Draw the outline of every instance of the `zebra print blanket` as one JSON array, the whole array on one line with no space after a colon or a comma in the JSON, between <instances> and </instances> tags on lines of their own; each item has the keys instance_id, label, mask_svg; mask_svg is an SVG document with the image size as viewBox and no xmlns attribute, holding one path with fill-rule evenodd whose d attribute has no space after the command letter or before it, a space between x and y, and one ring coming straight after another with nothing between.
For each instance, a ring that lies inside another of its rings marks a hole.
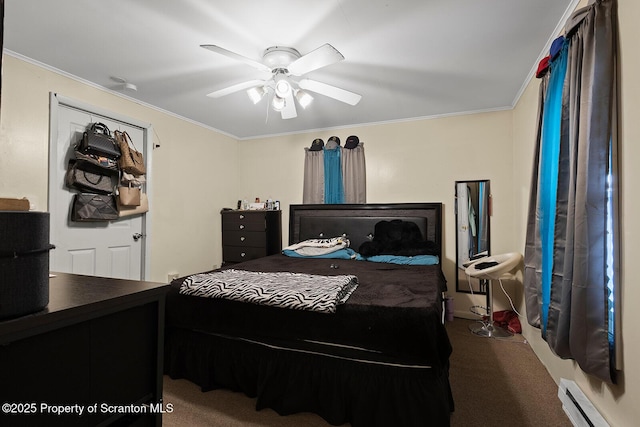
<instances>
[{"instance_id":1,"label":"zebra print blanket","mask_svg":"<svg viewBox=\"0 0 640 427\"><path fill-rule=\"evenodd\" d=\"M186 295L215 298L221 298L263 305L325 313L335 313L337 306L344 303L349 297L358 285L357 277L352 275L327 276L286 272L256 272L231 269L221 271L197 274L186 277L183 282L179 292Z\"/></svg>"}]
</instances>

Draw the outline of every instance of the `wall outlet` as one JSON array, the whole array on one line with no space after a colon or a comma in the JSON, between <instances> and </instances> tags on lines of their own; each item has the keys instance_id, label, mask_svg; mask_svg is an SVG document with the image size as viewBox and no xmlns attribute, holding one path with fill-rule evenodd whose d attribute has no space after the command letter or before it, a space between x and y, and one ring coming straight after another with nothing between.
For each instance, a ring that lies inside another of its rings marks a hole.
<instances>
[{"instance_id":1,"label":"wall outlet","mask_svg":"<svg viewBox=\"0 0 640 427\"><path fill-rule=\"evenodd\" d=\"M170 272L172 273L168 273L168 282L170 282L180 277L178 272Z\"/></svg>"}]
</instances>

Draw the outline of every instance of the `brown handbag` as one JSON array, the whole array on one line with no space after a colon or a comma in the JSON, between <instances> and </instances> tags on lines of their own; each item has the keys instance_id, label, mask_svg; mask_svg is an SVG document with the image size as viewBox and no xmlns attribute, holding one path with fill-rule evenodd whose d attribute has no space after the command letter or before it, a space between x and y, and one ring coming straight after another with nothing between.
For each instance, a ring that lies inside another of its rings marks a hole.
<instances>
[{"instance_id":1,"label":"brown handbag","mask_svg":"<svg viewBox=\"0 0 640 427\"><path fill-rule=\"evenodd\" d=\"M118 160L118 165L122 171L135 175L142 175L146 173L146 170L144 162L143 154L137 150L130 137L126 131L122 132L118 130L114 131L114 136L120 147L121 155Z\"/></svg>"}]
</instances>

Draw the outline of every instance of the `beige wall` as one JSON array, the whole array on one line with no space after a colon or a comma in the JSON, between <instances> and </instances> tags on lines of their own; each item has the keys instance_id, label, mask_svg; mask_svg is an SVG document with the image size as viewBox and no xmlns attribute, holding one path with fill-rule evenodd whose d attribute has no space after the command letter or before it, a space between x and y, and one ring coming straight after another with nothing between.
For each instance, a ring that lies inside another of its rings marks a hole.
<instances>
[{"instance_id":1,"label":"beige wall","mask_svg":"<svg viewBox=\"0 0 640 427\"><path fill-rule=\"evenodd\" d=\"M4 54L3 71L2 104L0 122L0 197L28 197L38 210L47 210L49 121L49 93L54 92L64 96L122 114L154 126L154 141L162 146L153 152L153 169L148 180L153 181L150 216L152 225L149 234L152 244L149 281L166 281L168 272L186 274L209 269L220 263L221 256L219 211L222 207L231 205L238 192L237 170L238 148L236 141L219 133L166 114L42 68Z\"/></svg>"}]
</instances>

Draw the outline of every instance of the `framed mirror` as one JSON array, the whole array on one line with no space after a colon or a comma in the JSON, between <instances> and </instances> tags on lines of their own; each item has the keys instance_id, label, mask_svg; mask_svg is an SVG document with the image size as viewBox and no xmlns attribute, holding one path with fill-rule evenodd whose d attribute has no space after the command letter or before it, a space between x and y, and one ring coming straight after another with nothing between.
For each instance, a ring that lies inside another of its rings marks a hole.
<instances>
[{"instance_id":1,"label":"framed mirror","mask_svg":"<svg viewBox=\"0 0 640 427\"><path fill-rule=\"evenodd\" d=\"M465 270L469 263L477 259L490 255L490 217L491 201L490 184L489 180L478 180L474 181L456 181L455 186L456 245L456 291L460 292L486 294L486 280L466 276Z\"/></svg>"}]
</instances>

